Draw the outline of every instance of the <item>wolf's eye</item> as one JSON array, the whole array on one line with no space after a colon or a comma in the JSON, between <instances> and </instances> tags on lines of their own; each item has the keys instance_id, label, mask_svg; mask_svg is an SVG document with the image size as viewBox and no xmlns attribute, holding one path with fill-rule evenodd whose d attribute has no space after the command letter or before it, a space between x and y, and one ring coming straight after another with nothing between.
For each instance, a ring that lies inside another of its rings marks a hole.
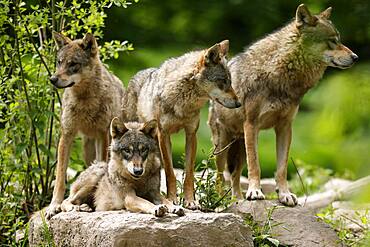
<instances>
[{"instance_id":1,"label":"wolf's eye","mask_svg":"<svg viewBox=\"0 0 370 247\"><path fill-rule=\"evenodd\" d=\"M60 66L62 62L61 58L60 60L59 58L57 61L57 66Z\"/></svg>"},{"instance_id":2,"label":"wolf's eye","mask_svg":"<svg viewBox=\"0 0 370 247\"><path fill-rule=\"evenodd\" d=\"M335 49L339 42L337 38L332 38L328 40L328 44L329 48L334 49Z\"/></svg>"},{"instance_id":3,"label":"wolf's eye","mask_svg":"<svg viewBox=\"0 0 370 247\"><path fill-rule=\"evenodd\" d=\"M69 66L70 66L71 71L74 73L78 72L78 71L80 68L80 64L79 63L71 62Z\"/></svg>"},{"instance_id":4,"label":"wolf's eye","mask_svg":"<svg viewBox=\"0 0 370 247\"><path fill-rule=\"evenodd\" d=\"M144 147L140 149L140 151L143 155L144 154L148 152L148 148L146 147Z\"/></svg>"},{"instance_id":5,"label":"wolf's eye","mask_svg":"<svg viewBox=\"0 0 370 247\"><path fill-rule=\"evenodd\" d=\"M131 153L131 149L127 147L125 148L123 148L123 152L129 154Z\"/></svg>"}]
</instances>

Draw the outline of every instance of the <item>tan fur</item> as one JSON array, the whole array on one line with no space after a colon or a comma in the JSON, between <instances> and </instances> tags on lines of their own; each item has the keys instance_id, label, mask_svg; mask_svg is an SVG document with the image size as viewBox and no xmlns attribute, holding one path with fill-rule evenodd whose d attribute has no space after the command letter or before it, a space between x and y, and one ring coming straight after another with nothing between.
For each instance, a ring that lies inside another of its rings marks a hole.
<instances>
[{"instance_id":1,"label":"tan fur","mask_svg":"<svg viewBox=\"0 0 370 247\"><path fill-rule=\"evenodd\" d=\"M69 197L62 202L62 211L92 211L91 207L93 207L98 211L103 211L127 209L132 212L139 212L152 214L159 217L163 216L168 212L183 216L184 212L183 208L176 206L160 194L160 168L161 166L157 141L152 142L155 146L151 148L145 161L138 161L134 159L130 161L124 159L119 147L125 142L132 143L140 142L145 146L145 136L143 140L143 134L150 135L149 131L153 130L156 131L156 122L150 121L151 125L135 123L127 123L121 128L116 118L112 122L111 132L113 138L111 152L111 158L108 164L104 162L100 162L96 163L83 172L72 185ZM142 175L134 178L133 173L130 169L130 162L136 162L144 170ZM91 197L94 197L94 203L91 202ZM149 138L156 138L156 134ZM131 137L129 136L131 131L132 133Z\"/></svg>"},{"instance_id":2,"label":"tan fur","mask_svg":"<svg viewBox=\"0 0 370 247\"><path fill-rule=\"evenodd\" d=\"M297 201L296 196L289 191L287 180L287 167L288 155L292 132L291 126L301 100L305 93L317 83L328 66L338 67L343 69L351 66L357 58L353 52L340 43L338 32L329 20L331 7L318 15L313 16L303 4L297 8L296 19L280 30L255 43L244 52L234 57L229 63L232 80L232 85L243 106L238 109L227 109L214 102L210 108L209 124L212 130L213 143L221 149L234 140L238 140L231 145L230 149L218 155L216 161L218 169L218 181L223 182L222 173L227 162L231 174L233 190L233 195L240 199L242 198L239 180L241 174L243 161L230 156L244 148L247 155L249 186L246 197L250 199L263 199L264 196L260 188L260 169L257 150L258 134L261 129L274 128L276 133L277 168L276 179L280 203L291 206L296 205Z\"/></svg>"},{"instance_id":3,"label":"tan fur","mask_svg":"<svg viewBox=\"0 0 370 247\"><path fill-rule=\"evenodd\" d=\"M158 140L166 175L167 189L167 197L176 203L176 179L173 171L170 136L184 128L186 136L186 146L185 157L186 175L184 183L185 203L186 207L192 209L198 208L194 200L194 165L197 145L196 134L199 124L200 110L205 103L211 98L227 107L234 108L240 106L234 91L231 87L229 72L226 65L226 55L228 51L228 41L223 41L206 50L191 52L180 57L167 60L158 68L151 68L140 72L131 79L127 91L127 97L123 103L124 107L126 120L131 121L147 121L151 119L157 119L159 123L158 130Z\"/></svg>"},{"instance_id":4,"label":"tan fur","mask_svg":"<svg viewBox=\"0 0 370 247\"><path fill-rule=\"evenodd\" d=\"M57 69L51 80L54 85L59 88L65 88L62 101L61 126L61 136L58 147L58 159L56 171L56 179L52 201L46 212L47 218L50 218L60 210L60 203L64 200L66 171L70 154L70 149L75 136L80 132L84 137L84 156L87 167L94 160L107 160L109 140L109 125L112 118L121 115L121 101L124 94L124 90L121 81L109 72L102 63L99 58L98 48L94 37L88 33L83 39L73 41L57 33L53 33L59 47Z\"/></svg>"}]
</instances>

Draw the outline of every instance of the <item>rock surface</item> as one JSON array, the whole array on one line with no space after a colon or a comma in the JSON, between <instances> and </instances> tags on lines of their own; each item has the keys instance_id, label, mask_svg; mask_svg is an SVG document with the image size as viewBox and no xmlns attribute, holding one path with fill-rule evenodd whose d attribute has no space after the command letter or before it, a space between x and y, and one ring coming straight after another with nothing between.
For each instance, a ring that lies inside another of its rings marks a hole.
<instances>
[{"instance_id":1,"label":"rock surface","mask_svg":"<svg viewBox=\"0 0 370 247\"><path fill-rule=\"evenodd\" d=\"M101 212L85 213L81 212L61 213L53 217L48 224L56 246L97 246L101 247L108 246L128 246L132 247L139 246L218 246L253 246L252 234L250 228L244 225L242 218L236 215L228 213L205 213L189 212L183 217L179 217L170 215L160 218L147 214L131 213L124 211L112 211L110 212ZM30 222L29 237L30 246L39 246L43 241L45 244L45 235L41 216L37 213Z\"/></svg>"},{"instance_id":2,"label":"rock surface","mask_svg":"<svg viewBox=\"0 0 370 247\"><path fill-rule=\"evenodd\" d=\"M258 222L260 224L264 224L268 219L267 215L270 208L277 206L272 212L272 217L269 219L272 225L271 236L279 241L281 245L288 246L320 247L333 246L343 246L340 242L334 230L324 223L318 220L310 210L297 206L293 208L282 206L278 201L272 201L265 200L261 201L244 201L234 205L226 211L241 215L251 215L254 221Z\"/></svg>"}]
</instances>

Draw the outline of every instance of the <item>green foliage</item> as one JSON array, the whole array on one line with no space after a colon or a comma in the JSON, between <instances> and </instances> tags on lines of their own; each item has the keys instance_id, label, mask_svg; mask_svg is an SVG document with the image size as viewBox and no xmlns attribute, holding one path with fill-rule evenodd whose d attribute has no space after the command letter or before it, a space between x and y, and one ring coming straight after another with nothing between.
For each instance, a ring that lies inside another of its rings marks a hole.
<instances>
[{"instance_id":1,"label":"green foliage","mask_svg":"<svg viewBox=\"0 0 370 247\"><path fill-rule=\"evenodd\" d=\"M217 190L216 181L217 172L215 170L216 167L215 162L215 157L212 152L208 156L208 158L204 160L196 167L196 170L201 172L201 176L196 176L196 182L195 193L201 207L201 210L206 212L225 209L232 204L235 200L231 194L231 188L224 188L224 193L220 195Z\"/></svg>"},{"instance_id":2,"label":"green foliage","mask_svg":"<svg viewBox=\"0 0 370 247\"><path fill-rule=\"evenodd\" d=\"M56 47L51 35L52 31L60 31L72 38L80 37L87 32L93 33L98 39L102 39L106 18L105 10L113 5L125 7L131 2L125 0L81 1L30 1L26 2L9 0L0 0L0 79L1 83L0 92L0 193L0 242L2 246L14 245L15 239L15 232L24 227L31 213L47 205L50 201L52 189L51 185L56 163L56 149L59 137L59 117L61 104L59 92L55 90L48 81L55 68ZM103 59L117 58L120 51L129 51L133 49L131 44L126 41L112 41L103 43L101 54Z\"/></svg>"},{"instance_id":3,"label":"green foliage","mask_svg":"<svg viewBox=\"0 0 370 247\"><path fill-rule=\"evenodd\" d=\"M279 223L273 223L272 220L272 215L274 211L279 206L273 206L267 210L267 214L266 219L264 222L258 222L254 221L252 215L246 215L244 219L244 223L250 226L252 230L252 231L254 246L265 247L270 247L268 246L274 247L281 246L279 240L275 239L272 235L271 232L273 227L280 225Z\"/></svg>"},{"instance_id":4,"label":"green foliage","mask_svg":"<svg viewBox=\"0 0 370 247\"><path fill-rule=\"evenodd\" d=\"M358 232L354 232L348 229L346 222L349 218L344 215L340 215L334 218L335 209L331 206L330 206L320 211L317 215L319 219L323 221L329 225L336 231L339 238L342 242L346 244L346 246L363 247L369 246L370 242L370 230L368 227L368 223L370 220L368 210L363 213L356 212L356 219L350 220L351 222L359 225L362 230Z\"/></svg>"}]
</instances>

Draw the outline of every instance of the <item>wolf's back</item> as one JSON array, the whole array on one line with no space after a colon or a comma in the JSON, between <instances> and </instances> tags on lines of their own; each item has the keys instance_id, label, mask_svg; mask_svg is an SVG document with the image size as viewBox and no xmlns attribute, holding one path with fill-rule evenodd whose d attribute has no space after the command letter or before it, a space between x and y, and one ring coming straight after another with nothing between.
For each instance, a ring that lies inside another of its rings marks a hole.
<instances>
[{"instance_id":1,"label":"wolf's back","mask_svg":"<svg viewBox=\"0 0 370 247\"><path fill-rule=\"evenodd\" d=\"M135 122L139 121L139 119L137 113L138 96L139 96L144 84L150 82L153 72L157 70L156 68L150 68L140 71L132 77L129 83L127 90L126 97L124 97L122 105L123 109L123 116L124 122Z\"/></svg>"}]
</instances>

